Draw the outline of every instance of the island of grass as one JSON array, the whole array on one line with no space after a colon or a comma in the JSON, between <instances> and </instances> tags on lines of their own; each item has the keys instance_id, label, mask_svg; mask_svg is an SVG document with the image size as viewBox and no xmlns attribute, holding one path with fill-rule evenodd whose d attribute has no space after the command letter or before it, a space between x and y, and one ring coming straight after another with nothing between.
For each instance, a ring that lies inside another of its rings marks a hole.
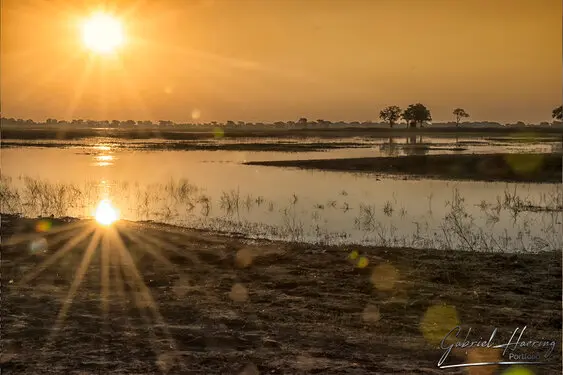
<instances>
[{"instance_id":1,"label":"island of grass","mask_svg":"<svg viewBox=\"0 0 563 375\"><path fill-rule=\"evenodd\" d=\"M2 349L0 365L5 374L86 373L115 373L352 374L397 373L408 374L465 374L466 368L439 369L437 363L444 354L439 342L458 324L462 326L461 342L471 327L470 339L489 338L496 328L493 345L506 344L515 330L527 327L522 340L556 341L551 354L545 359L549 346L537 351L547 363L531 367L535 373L561 373L561 313L562 251L531 254L489 253L353 246L327 246L248 239L151 223L118 222L112 227L99 227L91 221L44 219L31 220L2 214ZM454 349L443 364L503 361L501 349L473 348ZM33 278L29 277L42 265L48 265ZM501 365L488 367L491 373L500 370Z\"/></svg>"},{"instance_id":2,"label":"island of grass","mask_svg":"<svg viewBox=\"0 0 563 375\"><path fill-rule=\"evenodd\" d=\"M412 155L397 157L374 157L310 160L257 161L245 163L249 165L288 167L333 171L355 172L402 175L430 178L461 180L548 183L560 183L562 179L562 155L557 153L547 154L533 153L520 154L501 153L495 154Z\"/></svg>"}]
</instances>

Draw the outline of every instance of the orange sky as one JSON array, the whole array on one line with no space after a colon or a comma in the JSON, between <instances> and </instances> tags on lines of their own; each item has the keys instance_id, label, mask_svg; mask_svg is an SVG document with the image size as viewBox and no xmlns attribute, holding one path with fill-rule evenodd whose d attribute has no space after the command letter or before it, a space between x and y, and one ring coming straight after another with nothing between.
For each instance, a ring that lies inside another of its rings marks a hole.
<instances>
[{"instance_id":1,"label":"orange sky","mask_svg":"<svg viewBox=\"0 0 563 375\"><path fill-rule=\"evenodd\" d=\"M73 118L154 120L167 119L179 122L193 122L192 113L200 113L199 122L232 120L261 121L296 120L300 118L352 121L376 120L380 109L387 105L405 106L414 102L422 102L430 108L435 121L450 121L453 108L460 106L469 112L473 120L541 122L550 120L551 110L562 102L562 6L560 0L359 0L158 0L118 1L2 0L1 99L3 116L42 119L49 117L69 119ZM78 23L101 5L123 19L128 41L115 57L95 55L84 49Z\"/></svg>"}]
</instances>

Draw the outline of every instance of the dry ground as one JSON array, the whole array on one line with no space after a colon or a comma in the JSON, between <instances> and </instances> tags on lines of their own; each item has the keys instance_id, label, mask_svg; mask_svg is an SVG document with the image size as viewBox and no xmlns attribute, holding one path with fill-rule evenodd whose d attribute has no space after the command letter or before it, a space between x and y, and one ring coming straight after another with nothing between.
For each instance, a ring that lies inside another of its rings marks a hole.
<instances>
[{"instance_id":1,"label":"dry ground","mask_svg":"<svg viewBox=\"0 0 563 375\"><path fill-rule=\"evenodd\" d=\"M555 350L547 364L527 367L535 374L561 374L561 252L511 255L365 247L332 247L251 240L148 223L117 223L116 228L127 252L123 251L113 229L100 230L101 245L96 246L89 269L62 321L57 319L94 234L68 247L68 252L32 280L25 280L41 264L94 223L50 219L51 224L2 215L1 309L2 325L1 374L315 374L500 374L509 367L478 367L471 369L439 369L436 364L443 353L437 342L459 321L464 329L471 327L476 336L489 337L495 326L499 330L494 342L505 342L516 327L526 327L525 339L557 340ZM500 359L494 350L457 350L446 363ZM60 231L65 226L83 224L79 229ZM132 260L145 287L138 283Z\"/></svg>"}]
</instances>

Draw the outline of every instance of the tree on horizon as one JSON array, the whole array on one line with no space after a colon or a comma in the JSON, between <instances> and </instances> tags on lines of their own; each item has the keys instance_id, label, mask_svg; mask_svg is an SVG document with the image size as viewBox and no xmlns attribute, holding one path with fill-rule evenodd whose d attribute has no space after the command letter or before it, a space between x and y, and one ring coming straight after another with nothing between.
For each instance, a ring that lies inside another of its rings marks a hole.
<instances>
[{"instance_id":1,"label":"tree on horizon","mask_svg":"<svg viewBox=\"0 0 563 375\"><path fill-rule=\"evenodd\" d=\"M461 119L470 117L470 116L464 109L460 108L456 108L455 110L454 108L453 115L457 116L456 117L456 127L459 127Z\"/></svg>"},{"instance_id":2,"label":"tree on horizon","mask_svg":"<svg viewBox=\"0 0 563 375\"><path fill-rule=\"evenodd\" d=\"M555 108L552 112L552 118L556 120L562 121L563 119L563 107L561 104L559 107Z\"/></svg>"},{"instance_id":3,"label":"tree on horizon","mask_svg":"<svg viewBox=\"0 0 563 375\"><path fill-rule=\"evenodd\" d=\"M399 120L401 116L401 108L397 106L389 106L380 111L379 117L386 122L389 123L391 129L396 124L397 120Z\"/></svg>"},{"instance_id":4,"label":"tree on horizon","mask_svg":"<svg viewBox=\"0 0 563 375\"><path fill-rule=\"evenodd\" d=\"M416 125L419 124L422 128L423 123L427 121L432 121L431 113L424 105L419 103L409 105L407 109L402 113L401 117L407 122L408 126L416 128Z\"/></svg>"},{"instance_id":5,"label":"tree on horizon","mask_svg":"<svg viewBox=\"0 0 563 375\"><path fill-rule=\"evenodd\" d=\"M307 125L308 123L308 119L304 117L303 117L298 120L297 124L302 125Z\"/></svg>"}]
</instances>

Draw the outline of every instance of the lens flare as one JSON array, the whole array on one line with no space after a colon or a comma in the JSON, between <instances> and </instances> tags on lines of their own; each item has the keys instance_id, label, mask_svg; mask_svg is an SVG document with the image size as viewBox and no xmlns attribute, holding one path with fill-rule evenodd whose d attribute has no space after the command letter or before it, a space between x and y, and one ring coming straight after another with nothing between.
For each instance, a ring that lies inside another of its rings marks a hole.
<instances>
[{"instance_id":1,"label":"lens flare","mask_svg":"<svg viewBox=\"0 0 563 375\"><path fill-rule=\"evenodd\" d=\"M113 207L109 200L102 200L99 204L96 209L95 216L96 221L101 225L108 226L118 220L119 216L117 209Z\"/></svg>"}]
</instances>

